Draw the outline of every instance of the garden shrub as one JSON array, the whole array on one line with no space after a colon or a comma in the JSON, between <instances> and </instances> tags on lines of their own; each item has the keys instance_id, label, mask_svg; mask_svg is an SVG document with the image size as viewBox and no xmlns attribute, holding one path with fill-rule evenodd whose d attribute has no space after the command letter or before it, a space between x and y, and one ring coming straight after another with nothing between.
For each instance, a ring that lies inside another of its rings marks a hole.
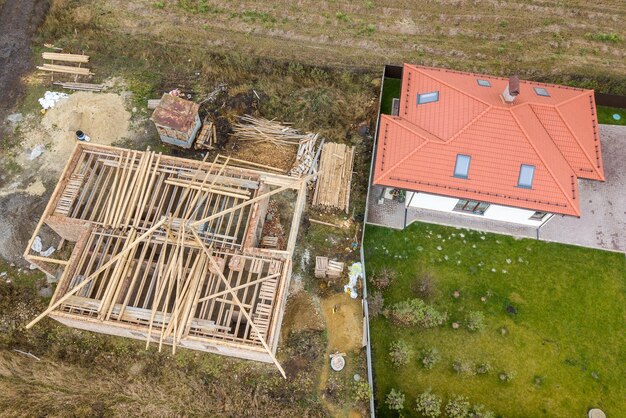
<instances>
[{"instance_id":1,"label":"garden shrub","mask_svg":"<svg viewBox=\"0 0 626 418\"><path fill-rule=\"evenodd\" d=\"M431 299L434 297L436 290L435 283L435 279L432 274L428 272L419 277L412 283L411 288L412 291L421 297L425 299Z\"/></svg>"},{"instance_id":2,"label":"garden shrub","mask_svg":"<svg viewBox=\"0 0 626 418\"><path fill-rule=\"evenodd\" d=\"M484 317L483 313L479 311L470 311L467 315L465 322L466 326L470 331L475 332L484 330L485 326Z\"/></svg>"},{"instance_id":3,"label":"garden shrub","mask_svg":"<svg viewBox=\"0 0 626 418\"><path fill-rule=\"evenodd\" d=\"M438 396L434 394L432 394L430 389L418 395L416 401L416 405L415 410L423 416L427 418L435 418L440 416L441 414L442 399Z\"/></svg>"},{"instance_id":4,"label":"garden shrub","mask_svg":"<svg viewBox=\"0 0 626 418\"><path fill-rule=\"evenodd\" d=\"M384 305L384 299L380 291L368 297L368 306L369 312L371 317L375 317L383 313Z\"/></svg>"},{"instance_id":5,"label":"garden shrub","mask_svg":"<svg viewBox=\"0 0 626 418\"><path fill-rule=\"evenodd\" d=\"M404 407L405 395L401 392L395 389L391 389L391 391L387 394L385 402L390 410L401 411Z\"/></svg>"},{"instance_id":6,"label":"garden shrub","mask_svg":"<svg viewBox=\"0 0 626 418\"><path fill-rule=\"evenodd\" d=\"M473 370L471 365L469 362L460 360L455 360L452 364L453 369L457 374L472 375L474 374L474 370Z\"/></svg>"},{"instance_id":7,"label":"garden shrub","mask_svg":"<svg viewBox=\"0 0 626 418\"><path fill-rule=\"evenodd\" d=\"M395 279L396 273L395 271L387 267L384 267L374 274L372 280L372 284L379 290L384 290L388 288L393 280Z\"/></svg>"},{"instance_id":8,"label":"garden shrub","mask_svg":"<svg viewBox=\"0 0 626 418\"><path fill-rule=\"evenodd\" d=\"M482 375L487 374L491 371L492 367L491 366L488 362L477 363L475 370L476 374Z\"/></svg>"},{"instance_id":9,"label":"garden shrub","mask_svg":"<svg viewBox=\"0 0 626 418\"><path fill-rule=\"evenodd\" d=\"M499 377L500 381L504 383L510 382L515 376L515 372L511 371L502 371L501 373L500 371Z\"/></svg>"},{"instance_id":10,"label":"garden shrub","mask_svg":"<svg viewBox=\"0 0 626 418\"><path fill-rule=\"evenodd\" d=\"M442 325L447 320L447 314L440 312L420 299L415 298L397 303L393 305L386 311L386 315L396 324L406 326L418 326L424 328L431 328Z\"/></svg>"},{"instance_id":11,"label":"garden shrub","mask_svg":"<svg viewBox=\"0 0 626 418\"><path fill-rule=\"evenodd\" d=\"M435 364L439 362L442 357L437 349L433 347L429 349L425 349L422 353L422 357L421 360L422 364L425 369L429 370L433 368Z\"/></svg>"},{"instance_id":12,"label":"garden shrub","mask_svg":"<svg viewBox=\"0 0 626 418\"><path fill-rule=\"evenodd\" d=\"M485 409L484 405L478 404L472 406L469 414L468 417L473 418L495 418L495 414L493 412L486 410Z\"/></svg>"},{"instance_id":13,"label":"garden shrub","mask_svg":"<svg viewBox=\"0 0 626 418\"><path fill-rule=\"evenodd\" d=\"M351 396L354 401L359 402L367 402L370 397L370 387L368 383L364 381L360 380L361 381L353 381L350 387Z\"/></svg>"},{"instance_id":14,"label":"garden shrub","mask_svg":"<svg viewBox=\"0 0 626 418\"><path fill-rule=\"evenodd\" d=\"M403 340L398 340L391 344L389 352L390 360L395 367L403 366L407 364L409 360L411 355L411 351L407 343Z\"/></svg>"},{"instance_id":15,"label":"garden shrub","mask_svg":"<svg viewBox=\"0 0 626 418\"><path fill-rule=\"evenodd\" d=\"M445 407L445 411L448 417L453 418L467 418L470 412L470 404L467 398L463 396L452 396L448 401Z\"/></svg>"}]
</instances>

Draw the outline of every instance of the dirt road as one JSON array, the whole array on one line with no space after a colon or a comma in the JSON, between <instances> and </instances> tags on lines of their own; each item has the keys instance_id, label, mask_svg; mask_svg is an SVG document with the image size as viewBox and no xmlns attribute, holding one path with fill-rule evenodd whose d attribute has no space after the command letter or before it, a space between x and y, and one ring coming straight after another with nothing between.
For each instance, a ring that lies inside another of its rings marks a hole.
<instances>
[{"instance_id":1,"label":"dirt road","mask_svg":"<svg viewBox=\"0 0 626 418\"><path fill-rule=\"evenodd\" d=\"M48 0L5 0L0 7L0 121L4 121L5 117L15 105L17 100L23 92L23 87L19 78L32 66L30 45L32 36L45 15L48 8ZM3 135L2 129L0 129L0 141L2 141Z\"/></svg>"}]
</instances>

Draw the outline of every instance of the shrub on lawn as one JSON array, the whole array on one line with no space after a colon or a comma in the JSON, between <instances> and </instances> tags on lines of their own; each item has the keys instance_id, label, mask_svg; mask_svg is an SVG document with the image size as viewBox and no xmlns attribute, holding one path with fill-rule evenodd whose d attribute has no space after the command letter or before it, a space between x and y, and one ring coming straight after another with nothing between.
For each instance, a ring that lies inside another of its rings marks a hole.
<instances>
[{"instance_id":1,"label":"shrub on lawn","mask_svg":"<svg viewBox=\"0 0 626 418\"><path fill-rule=\"evenodd\" d=\"M397 303L391 306L385 313L395 324L406 326L418 326L424 328L431 328L442 325L447 320L447 313L442 313L433 307L427 304L423 300L415 298Z\"/></svg>"},{"instance_id":2,"label":"shrub on lawn","mask_svg":"<svg viewBox=\"0 0 626 418\"><path fill-rule=\"evenodd\" d=\"M393 280L395 279L396 273L395 271L387 267L384 267L374 274L372 280L372 284L379 290L383 290L387 289Z\"/></svg>"},{"instance_id":3,"label":"shrub on lawn","mask_svg":"<svg viewBox=\"0 0 626 418\"><path fill-rule=\"evenodd\" d=\"M411 351L409 347L404 340L399 340L392 343L390 347L389 353L390 359L393 365L397 367L403 366L407 364L411 356Z\"/></svg>"},{"instance_id":4,"label":"shrub on lawn","mask_svg":"<svg viewBox=\"0 0 626 418\"><path fill-rule=\"evenodd\" d=\"M442 357L437 349L433 347L429 349L425 349L422 353L421 361L424 368L429 370L433 368L435 364L439 362Z\"/></svg>"},{"instance_id":5,"label":"shrub on lawn","mask_svg":"<svg viewBox=\"0 0 626 418\"><path fill-rule=\"evenodd\" d=\"M468 417L473 418L495 418L495 414L493 412L486 410L485 409L484 405L478 404L472 406L469 414Z\"/></svg>"},{"instance_id":6,"label":"shrub on lawn","mask_svg":"<svg viewBox=\"0 0 626 418\"><path fill-rule=\"evenodd\" d=\"M469 375L473 375L474 373L474 369L473 371L472 366L469 362L460 360L457 360L453 361L452 366L453 370L458 374Z\"/></svg>"},{"instance_id":7,"label":"shrub on lawn","mask_svg":"<svg viewBox=\"0 0 626 418\"><path fill-rule=\"evenodd\" d=\"M475 370L476 374L482 375L487 374L491 371L492 367L491 366L488 362L477 363Z\"/></svg>"},{"instance_id":8,"label":"shrub on lawn","mask_svg":"<svg viewBox=\"0 0 626 418\"><path fill-rule=\"evenodd\" d=\"M382 314L384 306L384 300L381 292L376 292L376 293L368 297L368 304L369 312L371 317L376 317L381 314Z\"/></svg>"},{"instance_id":9,"label":"shrub on lawn","mask_svg":"<svg viewBox=\"0 0 626 418\"><path fill-rule=\"evenodd\" d=\"M387 394L385 402L390 410L401 411L404 407L405 395L401 392L394 389L390 389L392 390Z\"/></svg>"},{"instance_id":10,"label":"shrub on lawn","mask_svg":"<svg viewBox=\"0 0 626 418\"><path fill-rule=\"evenodd\" d=\"M448 417L453 418L467 418L470 412L470 404L467 398L463 396L452 396L448 401L445 407L445 411Z\"/></svg>"},{"instance_id":11,"label":"shrub on lawn","mask_svg":"<svg viewBox=\"0 0 626 418\"><path fill-rule=\"evenodd\" d=\"M427 272L419 277L412 283L411 288L412 291L421 297L425 299L432 299L435 294L436 289L435 284L435 278L431 273Z\"/></svg>"},{"instance_id":12,"label":"shrub on lawn","mask_svg":"<svg viewBox=\"0 0 626 418\"><path fill-rule=\"evenodd\" d=\"M484 318L484 314L479 311L470 311L467 316L465 322L466 326L470 331L475 332L484 330L485 326Z\"/></svg>"},{"instance_id":13,"label":"shrub on lawn","mask_svg":"<svg viewBox=\"0 0 626 418\"><path fill-rule=\"evenodd\" d=\"M368 383L364 381L360 380L361 381L354 381L351 385L350 390L352 398L357 402L365 402L369 400L370 396L370 387Z\"/></svg>"},{"instance_id":14,"label":"shrub on lawn","mask_svg":"<svg viewBox=\"0 0 626 418\"><path fill-rule=\"evenodd\" d=\"M442 399L438 396L434 394L432 394L430 389L418 395L416 401L416 405L415 410L423 416L429 418L435 418L440 416L441 414Z\"/></svg>"},{"instance_id":15,"label":"shrub on lawn","mask_svg":"<svg viewBox=\"0 0 626 418\"><path fill-rule=\"evenodd\" d=\"M511 371L503 371L499 373L499 380L504 383L510 382L515 376L515 372Z\"/></svg>"}]
</instances>

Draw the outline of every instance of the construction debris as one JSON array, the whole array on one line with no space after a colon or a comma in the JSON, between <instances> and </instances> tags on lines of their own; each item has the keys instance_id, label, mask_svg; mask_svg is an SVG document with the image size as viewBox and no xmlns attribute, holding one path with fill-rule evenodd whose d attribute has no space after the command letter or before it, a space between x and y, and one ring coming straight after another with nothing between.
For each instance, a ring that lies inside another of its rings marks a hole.
<instances>
[{"instance_id":1,"label":"construction debris","mask_svg":"<svg viewBox=\"0 0 626 418\"><path fill-rule=\"evenodd\" d=\"M76 82L54 82L53 84L61 87L65 89L73 90L78 91L85 91L100 92L104 88L103 84L82 83Z\"/></svg>"},{"instance_id":2,"label":"construction debris","mask_svg":"<svg viewBox=\"0 0 626 418\"><path fill-rule=\"evenodd\" d=\"M212 121L211 122L207 116L202 123L202 127L198 135L194 145L194 149L201 149L212 150L217 141L217 135L215 126Z\"/></svg>"},{"instance_id":3,"label":"construction debris","mask_svg":"<svg viewBox=\"0 0 626 418\"><path fill-rule=\"evenodd\" d=\"M349 209L349 202L354 154L355 146L349 147L344 144L334 143L327 143L323 145L320 161L318 176L315 190L313 198L313 205L317 205L341 209L348 213Z\"/></svg>"},{"instance_id":4,"label":"construction debris","mask_svg":"<svg viewBox=\"0 0 626 418\"><path fill-rule=\"evenodd\" d=\"M44 317L49 316L71 327L143 340L150 344L178 346L248 359L274 363L284 373L275 356L291 273L293 252L310 176L299 179L264 171L229 166L229 158L208 162L188 160L153 153L78 143L45 210L24 255L26 259L49 274L62 273L48 309L28 324L28 329ZM277 193L296 190L296 201L287 215L293 220L284 249L276 250L266 237L261 236L268 206ZM33 254L31 249L43 227L51 229L62 240L73 243L71 254L60 251L67 259L55 259Z\"/></svg>"}]
</instances>

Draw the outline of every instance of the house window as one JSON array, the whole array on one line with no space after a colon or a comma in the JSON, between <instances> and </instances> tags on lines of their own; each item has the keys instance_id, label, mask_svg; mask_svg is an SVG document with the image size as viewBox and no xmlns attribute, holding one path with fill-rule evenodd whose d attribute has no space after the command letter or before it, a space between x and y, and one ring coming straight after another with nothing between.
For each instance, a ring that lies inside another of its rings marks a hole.
<instances>
[{"instance_id":1,"label":"house window","mask_svg":"<svg viewBox=\"0 0 626 418\"><path fill-rule=\"evenodd\" d=\"M454 171L454 177L466 179L468 178L469 167L471 158L469 155L458 154L456 159L456 163Z\"/></svg>"},{"instance_id":2,"label":"house window","mask_svg":"<svg viewBox=\"0 0 626 418\"><path fill-rule=\"evenodd\" d=\"M439 97L439 93L440 92L437 91L433 92L426 93L420 94L418 94L417 99L417 104L424 104L438 101Z\"/></svg>"},{"instance_id":3,"label":"house window","mask_svg":"<svg viewBox=\"0 0 626 418\"><path fill-rule=\"evenodd\" d=\"M472 200L460 199L457 203L453 210L459 212L471 213L478 215L484 215L485 212L490 205L489 203L481 202Z\"/></svg>"},{"instance_id":4,"label":"house window","mask_svg":"<svg viewBox=\"0 0 626 418\"><path fill-rule=\"evenodd\" d=\"M544 219L548 214L547 212L536 211L529 219L531 220L535 220L540 221Z\"/></svg>"},{"instance_id":5,"label":"house window","mask_svg":"<svg viewBox=\"0 0 626 418\"><path fill-rule=\"evenodd\" d=\"M477 79L477 82L479 86L486 87L491 87L491 85L490 81L482 79Z\"/></svg>"},{"instance_id":6,"label":"house window","mask_svg":"<svg viewBox=\"0 0 626 418\"><path fill-rule=\"evenodd\" d=\"M397 116L399 115L399 111L400 99L398 98L393 98L392 101L392 106L391 115L393 116Z\"/></svg>"},{"instance_id":7,"label":"house window","mask_svg":"<svg viewBox=\"0 0 626 418\"><path fill-rule=\"evenodd\" d=\"M518 187L531 189L532 187L534 175L535 167L531 165L522 164L520 168L520 172L518 180Z\"/></svg>"},{"instance_id":8,"label":"house window","mask_svg":"<svg viewBox=\"0 0 626 418\"><path fill-rule=\"evenodd\" d=\"M550 97L550 95L547 90L547 89L540 87L534 87L534 91L535 91L537 95L546 97Z\"/></svg>"}]
</instances>

